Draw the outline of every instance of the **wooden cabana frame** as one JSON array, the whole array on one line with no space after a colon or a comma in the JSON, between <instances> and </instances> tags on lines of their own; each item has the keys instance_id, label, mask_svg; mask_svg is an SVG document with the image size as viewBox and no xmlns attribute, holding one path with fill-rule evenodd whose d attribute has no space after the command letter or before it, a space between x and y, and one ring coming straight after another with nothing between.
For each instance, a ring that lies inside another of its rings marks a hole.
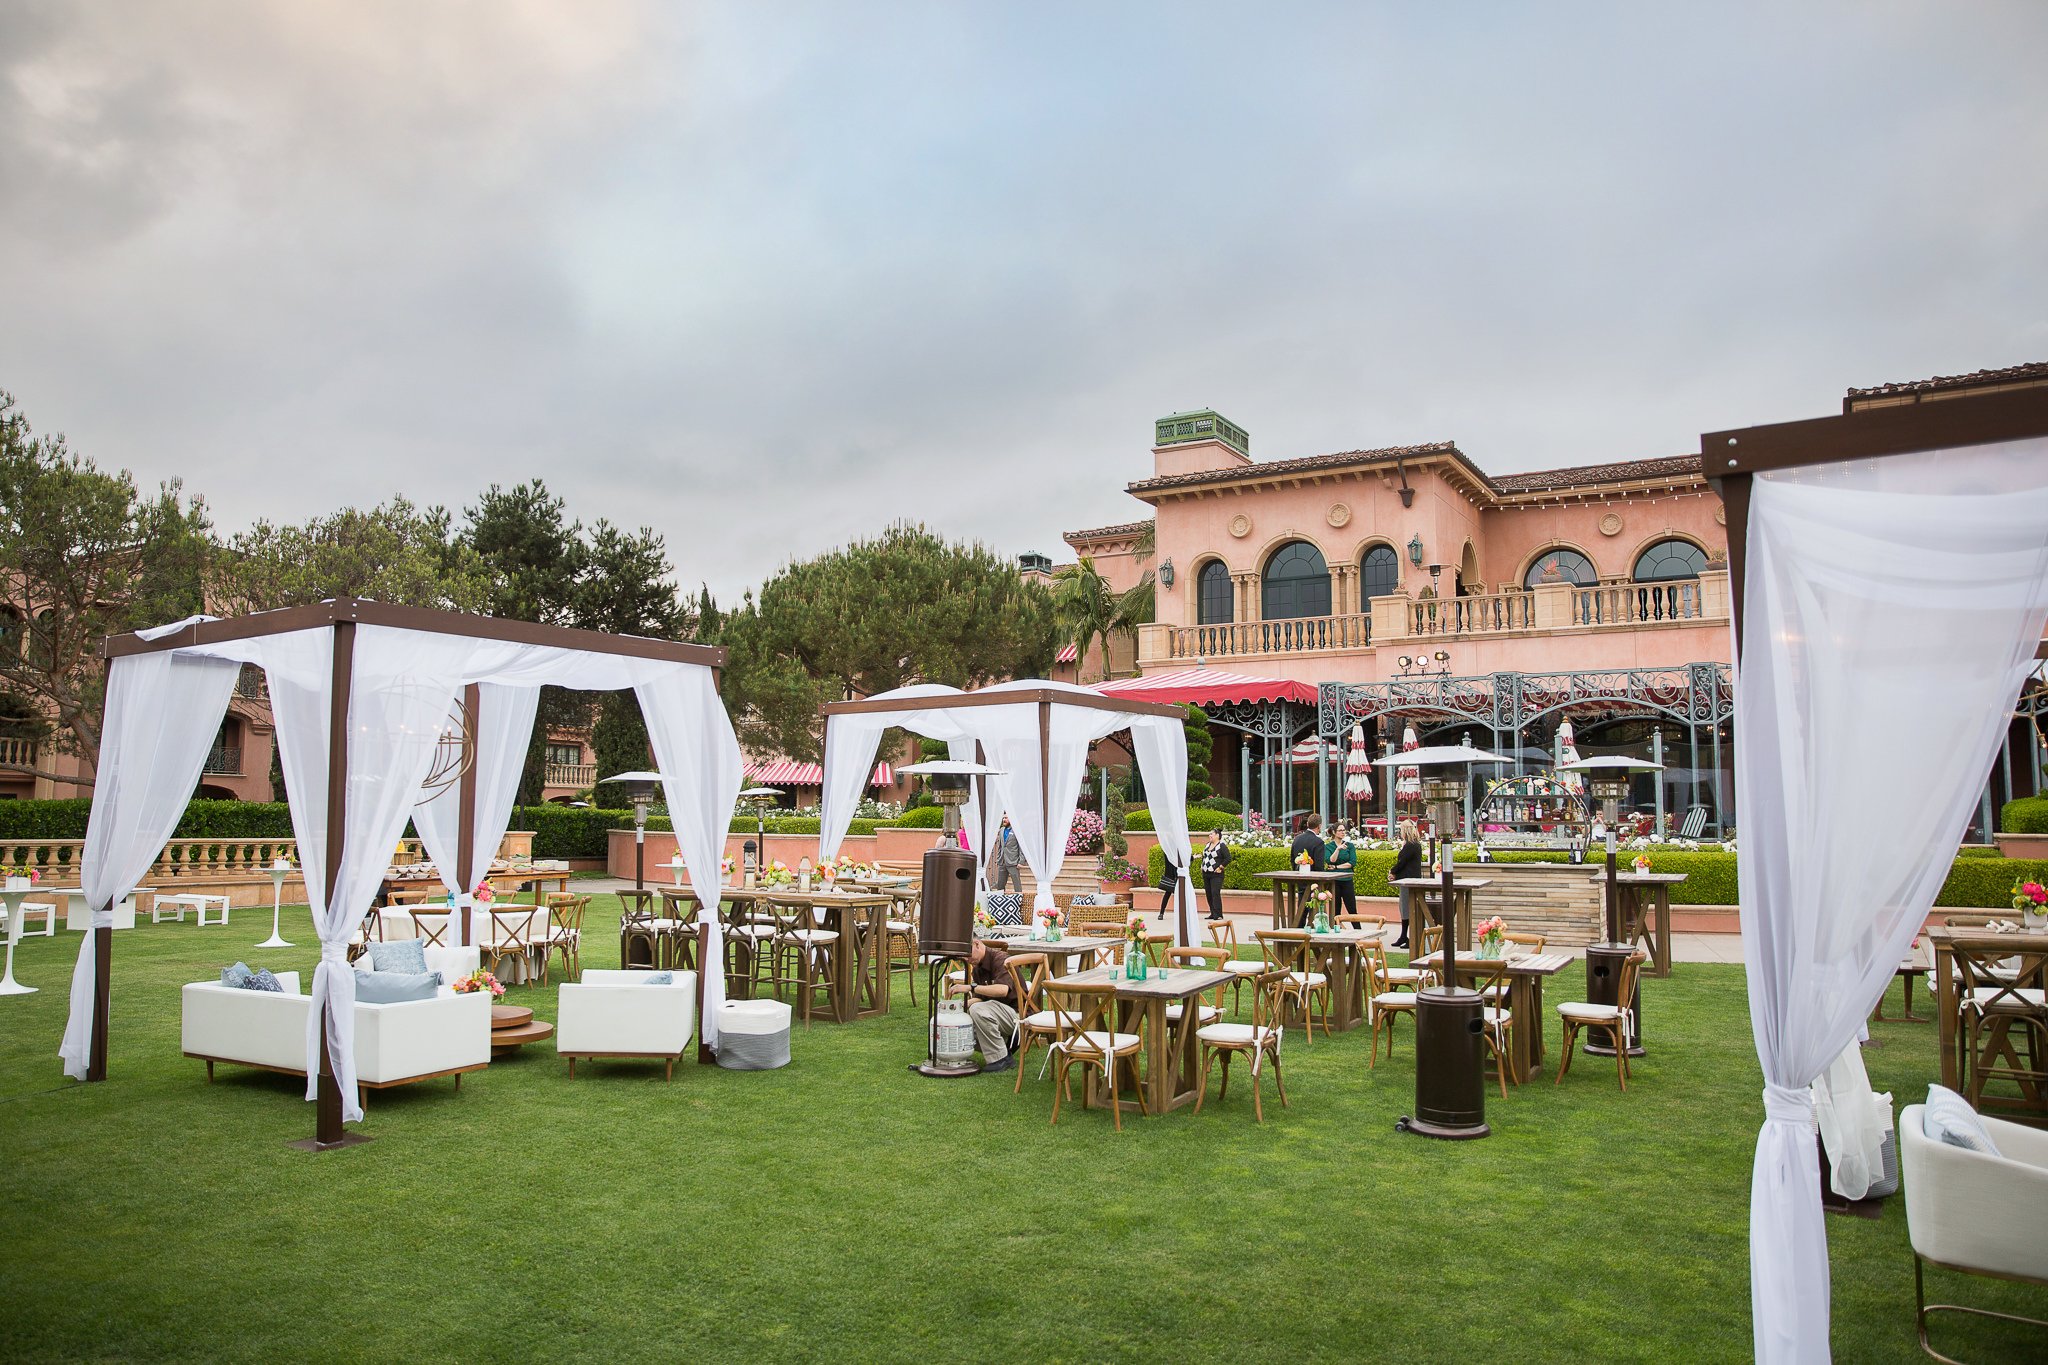
<instances>
[{"instance_id":1,"label":"wooden cabana frame","mask_svg":"<svg viewBox=\"0 0 2048 1365\"><path fill-rule=\"evenodd\" d=\"M332 666L328 728L328 781L325 830L328 853L324 875L324 899L331 905L340 872L347 833L348 731L356 628L363 624L421 633L701 666L711 670L715 689L728 653L721 647L607 633L423 608L398 606L352 597L340 597L320 603L213 621L198 621L150 640L135 633L106 637L100 654L107 660L316 629L332 631ZM112 927L93 928L96 944L92 1042L86 1081L101 1081L107 1073ZM323 1023L315 1137L304 1145L315 1151L369 1139L344 1130L341 1093L334 1080ZM459 778L458 875L464 876L475 854L476 764L470 761ZM474 745L481 687L471 682L461 693L470 745ZM464 906L464 941L469 938L471 909ZM699 1062L708 1060L699 1025ZM699 971L699 1007L703 1004L704 972Z\"/></svg>"}]
</instances>

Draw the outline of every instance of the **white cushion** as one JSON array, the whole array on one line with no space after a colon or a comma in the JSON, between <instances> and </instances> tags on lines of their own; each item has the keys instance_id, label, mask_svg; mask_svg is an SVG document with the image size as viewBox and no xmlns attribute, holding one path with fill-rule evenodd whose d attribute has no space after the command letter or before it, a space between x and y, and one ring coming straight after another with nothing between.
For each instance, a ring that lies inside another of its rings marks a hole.
<instances>
[{"instance_id":1,"label":"white cushion","mask_svg":"<svg viewBox=\"0 0 2048 1365\"><path fill-rule=\"evenodd\" d=\"M1270 1027L1259 1027L1238 1023L1214 1023L1198 1029L1197 1036L1201 1041L1224 1046L1247 1046L1270 1037L1279 1037L1281 1030Z\"/></svg>"},{"instance_id":2,"label":"white cushion","mask_svg":"<svg viewBox=\"0 0 2048 1365\"><path fill-rule=\"evenodd\" d=\"M1225 961L1222 965L1223 970L1234 974L1247 975L1255 975L1265 971L1265 963L1258 961L1235 959Z\"/></svg>"},{"instance_id":3,"label":"white cushion","mask_svg":"<svg viewBox=\"0 0 2048 1365\"><path fill-rule=\"evenodd\" d=\"M1025 1017L1021 1020L1022 1024L1034 1028L1048 1030L1058 1027L1059 1016L1055 1011L1047 1010L1042 1010Z\"/></svg>"},{"instance_id":4,"label":"white cushion","mask_svg":"<svg viewBox=\"0 0 2048 1365\"><path fill-rule=\"evenodd\" d=\"M1557 1005L1557 1012L1562 1016L1573 1019L1603 1022L1616 1020L1620 1012L1618 1006L1580 1002L1565 1002Z\"/></svg>"},{"instance_id":5,"label":"white cushion","mask_svg":"<svg viewBox=\"0 0 2048 1365\"><path fill-rule=\"evenodd\" d=\"M1373 1004L1380 1008L1402 1008L1413 1007L1418 997L1415 991L1389 991L1373 996Z\"/></svg>"},{"instance_id":6,"label":"white cushion","mask_svg":"<svg viewBox=\"0 0 2048 1365\"><path fill-rule=\"evenodd\" d=\"M1221 1011L1211 1006L1201 1005L1198 1009L1198 1023L1207 1024L1221 1017ZM1178 1022L1183 1016L1184 1010L1182 1005L1177 1003L1167 1006L1164 1017L1170 1022Z\"/></svg>"},{"instance_id":7,"label":"white cushion","mask_svg":"<svg viewBox=\"0 0 2048 1365\"><path fill-rule=\"evenodd\" d=\"M1097 1031L1090 1031L1081 1035L1087 1046L1077 1049L1085 1055L1098 1050L1118 1051L1137 1047L1141 1042L1140 1034L1108 1033ZM1061 1040L1054 1045L1065 1048L1072 1046L1069 1040Z\"/></svg>"},{"instance_id":8,"label":"white cushion","mask_svg":"<svg viewBox=\"0 0 2048 1365\"><path fill-rule=\"evenodd\" d=\"M1327 979L1324 974L1318 973L1289 972L1286 979L1292 984L1316 987L1324 985Z\"/></svg>"},{"instance_id":9,"label":"white cushion","mask_svg":"<svg viewBox=\"0 0 2048 1365\"><path fill-rule=\"evenodd\" d=\"M1412 984L1421 981L1425 975L1421 970L1403 967L1387 968L1382 976L1390 984Z\"/></svg>"},{"instance_id":10,"label":"white cushion","mask_svg":"<svg viewBox=\"0 0 2048 1365\"><path fill-rule=\"evenodd\" d=\"M1931 1085L1922 1115L1923 1127L1927 1136L1950 1145L1993 1157L2000 1154L1981 1118L1960 1094L1939 1085Z\"/></svg>"},{"instance_id":11,"label":"white cushion","mask_svg":"<svg viewBox=\"0 0 2048 1365\"><path fill-rule=\"evenodd\" d=\"M1512 1023L1512 1013L1505 1009L1487 1007L1482 1010L1483 1019L1486 1024L1494 1026L1506 1026Z\"/></svg>"},{"instance_id":12,"label":"white cushion","mask_svg":"<svg viewBox=\"0 0 2048 1365\"><path fill-rule=\"evenodd\" d=\"M888 920L885 925L889 931L899 933L909 933L914 927L910 922L898 920Z\"/></svg>"},{"instance_id":13,"label":"white cushion","mask_svg":"<svg viewBox=\"0 0 2048 1365\"><path fill-rule=\"evenodd\" d=\"M810 944L823 944L837 941L839 934L835 931L812 929L796 929L781 936Z\"/></svg>"},{"instance_id":14,"label":"white cushion","mask_svg":"<svg viewBox=\"0 0 2048 1365\"><path fill-rule=\"evenodd\" d=\"M2024 1005L2039 1008L2048 1003L2048 993L2039 988L2023 988L1978 987L1971 991L1966 1003L1981 1008L1989 1005L1994 1012L2020 1009Z\"/></svg>"}]
</instances>

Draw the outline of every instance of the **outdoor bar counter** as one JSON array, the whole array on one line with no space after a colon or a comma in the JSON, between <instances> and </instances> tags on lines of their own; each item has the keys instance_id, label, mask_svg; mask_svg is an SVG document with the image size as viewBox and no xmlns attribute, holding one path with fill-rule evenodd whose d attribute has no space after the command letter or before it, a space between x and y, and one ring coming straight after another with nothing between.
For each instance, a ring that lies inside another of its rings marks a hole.
<instances>
[{"instance_id":1,"label":"outdoor bar counter","mask_svg":"<svg viewBox=\"0 0 2048 1365\"><path fill-rule=\"evenodd\" d=\"M1483 877L1490 884L1473 893L1473 915L1481 917L1502 916L1513 931L1542 934L1551 947L1580 947L1605 939L1604 884L1594 881L1594 873L1604 873L1604 853L1579 864L1538 862L1460 862L1457 875Z\"/></svg>"}]
</instances>

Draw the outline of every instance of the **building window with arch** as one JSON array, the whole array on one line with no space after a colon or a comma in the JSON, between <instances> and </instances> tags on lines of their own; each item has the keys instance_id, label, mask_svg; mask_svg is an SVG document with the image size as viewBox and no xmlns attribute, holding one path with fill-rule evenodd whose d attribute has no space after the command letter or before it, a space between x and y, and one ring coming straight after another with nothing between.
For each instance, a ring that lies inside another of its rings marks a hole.
<instances>
[{"instance_id":1,"label":"building window with arch","mask_svg":"<svg viewBox=\"0 0 2048 1365\"><path fill-rule=\"evenodd\" d=\"M1399 555L1390 545L1378 544L1367 549L1361 559L1360 604L1361 610L1368 609L1372 598L1393 595L1399 591Z\"/></svg>"},{"instance_id":2,"label":"building window with arch","mask_svg":"<svg viewBox=\"0 0 2048 1365\"><path fill-rule=\"evenodd\" d=\"M1559 546L1545 551L1532 562L1525 573L1523 586L1529 589L1546 582L1567 582L1579 587L1594 587L1598 580L1597 572L1588 557L1575 549Z\"/></svg>"},{"instance_id":3,"label":"building window with arch","mask_svg":"<svg viewBox=\"0 0 2048 1365\"><path fill-rule=\"evenodd\" d=\"M1705 552L1690 541L1672 537L1652 544L1637 557L1632 575L1637 586L1634 591L1636 613L1640 619L1661 620L1696 618L1702 614L1698 577L1707 564Z\"/></svg>"},{"instance_id":4,"label":"building window with arch","mask_svg":"<svg viewBox=\"0 0 2048 1365\"><path fill-rule=\"evenodd\" d=\"M1263 618L1282 619L1329 616L1331 610L1331 582L1326 562L1320 550L1306 541L1297 540L1284 543L1267 559L1262 578L1261 600Z\"/></svg>"},{"instance_id":5,"label":"building window with arch","mask_svg":"<svg viewBox=\"0 0 2048 1365\"><path fill-rule=\"evenodd\" d=\"M1234 619L1234 587L1229 570L1221 560L1211 559L1202 566L1197 575L1197 623L1203 625L1231 623Z\"/></svg>"}]
</instances>

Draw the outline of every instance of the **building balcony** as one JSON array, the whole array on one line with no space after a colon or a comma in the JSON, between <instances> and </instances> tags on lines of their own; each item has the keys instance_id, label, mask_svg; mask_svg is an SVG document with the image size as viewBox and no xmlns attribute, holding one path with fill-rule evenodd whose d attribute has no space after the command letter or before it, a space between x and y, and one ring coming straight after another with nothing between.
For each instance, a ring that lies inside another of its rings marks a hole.
<instances>
[{"instance_id":1,"label":"building balcony","mask_svg":"<svg viewBox=\"0 0 2048 1365\"><path fill-rule=\"evenodd\" d=\"M241 775L243 771L243 754L240 745L215 744L209 752L205 762L204 773L208 775Z\"/></svg>"},{"instance_id":2,"label":"building balcony","mask_svg":"<svg viewBox=\"0 0 2048 1365\"><path fill-rule=\"evenodd\" d=\"M1412 647L1427 642L1508 640L1552 636L1600 636L1727 623L1729 612L1728 574L1716 568L1697 579L1656 583L1612 583L1583 588L1570 583L1539 584L1529 590L1449 598L1411 598L1401 594L1372 599L1365 613L1185 626L1155 624L1139 628L1139 662L1146 670L1186 666L1200 660L1242 660L1366 654L1380 647Z\"/></svg>"},{"instance_id":3,"label":"building balcony","mask_svg":"<svg viewBox=\"0 0 2048 1365\"><path fill-rule=\"evenodd\" d=\"M0 737L0 766L33 768L37 766L39 749L38 740Z\"/></svg>"},{"instance_id":4,"label":"building balcony","mask_svg":"<svg viewBox=\"0 0 2048 1365\"><path fill-rule=\"evenodd\" d=\"M544 787L580 791L595 785L595 764L576 764L546 763L544 771Z\"/></svg>"}]
</instances>

